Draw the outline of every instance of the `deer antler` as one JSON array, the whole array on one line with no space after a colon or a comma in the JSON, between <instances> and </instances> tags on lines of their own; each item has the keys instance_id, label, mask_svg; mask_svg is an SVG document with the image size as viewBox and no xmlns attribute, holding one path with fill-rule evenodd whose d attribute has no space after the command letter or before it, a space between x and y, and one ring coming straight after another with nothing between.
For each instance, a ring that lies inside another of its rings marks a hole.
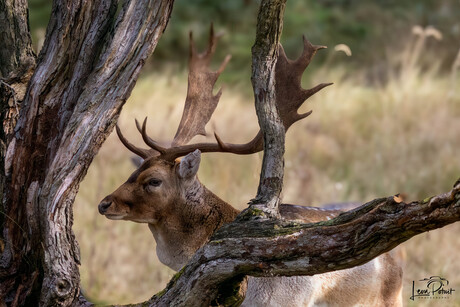
<instances>
[{"instance_id":1,"label":"deer antler","mask_svg":"<svg viewBox=\"0 0 460 307\"><path fill-rule=\"evenodd\" d=\"M302 74L311 62L311 60L318 50L328 48L325 46L320 46L312 45L303 35L304 50L297 60L293 61L288 59L282 46L279 46L279 54L276 66L275 76L276 84L276 103L286 131L294 123L310 115L312 111L302 114L298 114L298 110L307 99L325 87L333 84L331 83L322 83L310 89L306 90L302 88L301 83Z\"/></svg>"},{"instance_id":2,"label":"deer antler","mask_svg":"<svg viewBox=\"0 0 460 307\"><path fill-rule=\"evenodd\" d=\"M144 158L151 156L158 156L162 159L170 161L194 151L198 149L202 152L225 152L243 155L255 153L263 150L263 135L260 130L250 142L243 144L235 144L225 143L214 133L217 143L201 143L184 145L197 134L205 134L204 127L209 120L216 107L221 94L221 89L216 95L212 94L213 87L219 75L224 69L230 58L228 55L217 71L213 72L209 70L209 64L215 49L217 38L214 34L213 26L211 25L209 45L205 52L198 55L190 33L190 61L189 86L183 114L180 124L173 142L170 148L161 147L146 134L147 117L141 127L136 119L136 125L144 141L151 149L142 149L134 146L125 139L117 126L117 132L123 144L131 151ZM305 101L314 94L332 83L323 83L305 91L301 86L301 78L303 73L308 66L317 51L326 47L313 45L303 36L304 47L303 52L297 60L293 61L288 59L282 46L280 44L278 60L276 66L276 103L286 131L294 123L310 115L312 111L302 114L298 114L298 110Z\"/></svg>"},{"instance_id":3,"label":"deer antler","mask_svg":"<svg viewBox=\"0 0 460 307\"><path fill-rule=\"evenodd\" d=\"M189 142L197 134L205 135L205 126L209 121L217 105L223 90L221 88L216 95L213 95L213 90L215 83L232 56L227 55L217 71L211 71L209 67L219 36L214 34L213 24L211 24L208 47L204 52L198 53L194 44L192 32L189 33L190 40L189 61L188 89L183 114L179 126L173 141L169 150L160 146L146 134L146 118L142 126L136 121L137 128L141 134L145 143L153 149L145 149L135 146L126 139L117 125L116 130L121 141L129 150L143 158L153 156L162 155L162 158L167 158L171 156L171 149ZM179 156L181 156L185 149L179 151ZM212 144L212 149L219 146L216 144Z\"/></svg>"},{"instance_id":4,"label":"deer antler","mask_svg":"<svg viewBox=\"0 0 460 307\"><path fill-rule=\"evenodd\" d=\"M243 144L236 144L224 143L216 133L214 133L217 143L198 143L166 148L161 146L146 135L146 126L147 118L145 118L141 128L140 124L136 121L136 125L143 138L144 142L152 148L151 150L155 156L159 155L163 160L172 161L179 157L186 155L191 152L195 151L197 149L204 153L209 152L215 152L230 153L244 155L255 153L261 151L263 146L262 142L263 138L261 131L250 142ZM123 144L134 153L139 154L130 149L133 145L128 142L130 148L126 144L124 139ZM143 149L137 148L138 152Z\"/></svg>"},{"instance_id":5,"label":"deer antler","mask_svg":"<svg viewBox=\"0 0 460 307\"><path fill-rule=\"evenodd\" d=\"M190 32L189 70L187 96L181 121L171 146L173 147L186 144L197 134L206 135L205 126L207 124L216 108L222 93L221 88L216 95L213 95L213 90L215 83L232 56L227 55L217 71L211 71L209 68L210 61L215 51L218 36L214 34L213 24L211 24L208 48L202 53L197 53L193 38L192 32Z\"/></svg>"},{"instance_id":6,"label":"deer antler","mask_svg":"<svg viewBox=\"0 0 460 307\"><path fill-rule=\"evenodd\" d=\"M123 135L117 123L116 127L116 131L119 138L123 145L132 152L141 157L144 159L150 157L159 155L159 152L155 151L151 149L146 149L140 148L134 145L127 140Z\"/></svg>"},{"instance_id":7,"label":"deer antler","mask_svg":"<svg viewBox=\"0 0 460 307\"><path fill-rule=\"evenodd\" d=\"M298 110L307 99L325 87L334 83L322 83L308 90L303 89L301 85L301 79L304 72L318 50L328 48L325 46L319 46L313 45L303 36L304 49L301 55L294 61L288 59L281 44L279 46L279 53L275 73L275 80L276 102L280 115L282 121L285 127L285 132L294 123L310 115L312 111L302 114L298 114ZM226 144L215 134L221 152L228 152L238 154L251 154L263 150L263 132L259 130L258 134L249 142L245 144Z\"/></svg>"}]
</instances>

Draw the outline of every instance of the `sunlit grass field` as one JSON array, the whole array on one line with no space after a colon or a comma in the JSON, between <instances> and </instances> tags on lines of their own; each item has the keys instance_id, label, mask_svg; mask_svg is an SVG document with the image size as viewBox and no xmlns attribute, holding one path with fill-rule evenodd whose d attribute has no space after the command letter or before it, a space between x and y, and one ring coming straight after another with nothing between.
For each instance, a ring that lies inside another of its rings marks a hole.
<instances>
[{"instance_id":1,"label":"sunlit grass field","mask_svg":"<svg viewBox=\"0 0 460 307\"><path fill-rule=\"evenodd\" d=\"M417 66L418 55L410 49L389 61L382 82L369 82L365 66L353 73L342 66L326 65L309 74L303 87L311 87L321 82L334 82L334 85L325 89L311 98L301 111L313 110L313 114L290 129L287 134L285 180L282 202L303 205L317 205L345 201L365 202L374 198L404 193L407 201L420 199L449 190L460 174L460 78L453 73L439 73L437 68L440 63L436 61L425 67ZM135 169L130 160L132 155L112 133L100 150L80 188L75 205L75 233L80 244L82 285L85 295L95 303L131 303L143 301L165 287L173 272L158 261L155 252L155 242L146 225L122 221L111 221L98 214L97 207L100 200L124 182ZM460 225L456 224L413 238L403 245L407 254L404 281L403 303L407 306L460 306L460 263L458 259L460 248ZM185 97L187 81L186 72L165 71L146 74L140 79L122 112L119 123L124 134L134 143L142 145L142 140L134 125L134 118L141 120L148 115L148 134L158 141L171 142L179 122ZM241 210L256 193L262 154L247 156L237 156L226 154L204 154L199 173L200 179L211 191ZM212 142L212 132L216 131L224 141L242 143L252 138L258 130L258 126L250 90L250 81L247 75L247 82L225 87L217 110L207 127L208 140ZM412 281L439 274L448 279L452 288L457 289L452 298L441 302L409 300ZM206 139L198 136L195 141Z\"/></svg>"}]
</instances>

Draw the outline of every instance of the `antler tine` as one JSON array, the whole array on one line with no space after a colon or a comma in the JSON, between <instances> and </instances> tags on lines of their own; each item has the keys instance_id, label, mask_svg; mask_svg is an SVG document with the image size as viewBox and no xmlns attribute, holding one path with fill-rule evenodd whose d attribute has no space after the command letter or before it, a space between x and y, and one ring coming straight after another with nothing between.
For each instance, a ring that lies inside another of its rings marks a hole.
<instances>
[{"instance_id":1,"label":"antler tine","mask_svg":"<svg viewBox=\"0 0 460 307\"><path fill-rule=\"evenodd\" d=\"M303 42L303 51L301 55L295 61L297 67L302 70L302 72L307 68L317 51L323 49L327 49L327 46L317 45L313 45L304 35L302 36Z\"/></svg>"},{"instance_id":2,"label":"antler tine","mask_svg":"<svg viewBox=\"0 0 460 307\"><path fill-rule=\"evenodd\" d=\"M303 90L303 94L304 100L305 100L312 96L324 88L328 86L333 85L333 83L322 83L314 87L307 90ZM301 108L300 107L303 103L303 102L297 107Z\"/></svg>"},{"instance_id":3,"label":"antler tine","mask_svg":"<svg viewBox=\"0 0 460 307\"><path fill-rule=\"evenodd\" d=\"M226 66L232 57L229 53L228 56L227 54L224 60L221 64L218 70L215 72L216 76L216 81L217 79L217 78L224 70Z\"/></svg>"},{"instance_id":4,"label":"antler tine","mask_svg":"<svg viewBox=\"0 0 460 307\"><path fill-rule=\"evenodd\" d=\"M311 115L314 112L311 110L307 112L302 114L297 114L296 119L295 117L295 121L298 121L303 119Z\"/></svg>"},{"instance_id":5,"label":"antler tine","mask_svg":"<svg viewBox=\"0 0 460 307\"><path fill-rule=\"evenodd\" d=\"M192 58L196 58L202 61L203 63L202 67L205 68L209 63L212 57L215 52L217 44L217 40L219 39L221 35L220 34L216 35L215 36L213 23L211 23L210 30L209 38L208 41L208 45L205 51L201 53L198 53L196 47L195 43L193 39L193 34L191 30L189 33L189 41L190 39L189 46L189 57L190 63Z\"/></svg>"},{"instance_id":6,"label":"antler tine","mask_svg":"<svg viewBox=\"0 0 460 307\"><path fill-rule=\"evenodd\" d=\"M249 142L245 144L236 144L224 143L218 135L214 133L215 138L221 151L230 153L239 154L250 154L258 152L263 150L263 135L261 130L259 130L258 134Z\"/></svg>"},{"instance_id":7,"label":"antler tine","mask_svg":"<svg viewBox=\"0 0 460 307\"><path fill-rule=\"evenodd\" d=\"M214 28L213 23L211 23L210 28L210 32L209 36L208 47L205 53L203 53L203 56L208 58L208 60L210 60L215 51L218 37L214 33Z\"/></svg>"},{"instance_id":8,"label":"antler tine","mask_svg":"<svg viewBox=\"0 0 460 307\"><path fill-rule=\"evenodd\" d=\"M213 89L219 75L225 68L230 59L230 55L226 57L217 71L211 71L209 67L210 60L215 50L218 37L214 33L213 25L211 24L208 46L205 52L197 54L192 34L190 34L190 48L189 71L187 96L181 121L171 146L176 146L186 144L197 134L206 135L205 126L209 121L217 106L221 93L220 89L216 95L213 95Z\"/></svg>"},{"instance_id":9,"label":"antler tine","mask_svg":"<svg viewBox=\"0 0 460 307\"><path fill-rule=\"evenodd\" d=\"M142 127L140 131L143 139L146 144L153 149L157 151L162 155L166 153L167 151L167 149L159 145L147 135L146 130L147 117L146 117L143 122ZM136 126L138 129L139 131L140 126L137 120L136 121Z\"/></svg>"},{"instance_id":10,"label":"antler tine","mask_svg":"<svg viewBox=\"0 0 460 307\"><path fill-rule=\"evenodd\" d=\"M263 135L261 131L251 140L247 143L243 144L236 144L224 143L216 133L214 135L216 139L217 143L202 143L192 144L175 147L168 148L165 152L161 154L161 158L168 161L173 161L177 158L185 155L197 149L204 153L211 152L231 153L235 154L244 155L252 154L263 150Z\"/></svg>"},{"instance_id":11,"label":"antler tine","mask_svg":"<svg viewBox=\"0 0 460 307\"><path fill-rule=\"evenodd\" d=\"M144 159L154 155L154 152L153 152L149 150L140 148L134 145L127 140L123 135L117 123L116 128L116 132L120 140L125 147L132 152L141 157Z\"/></svg>"},{"instance_id":12,"label":"antler tine","mask_svg":"<svg viewBox=\"0 0 460 307\"><path fill-rule=\"evenodd\" d=\"M190 58L194 57L197 53L196 47L193 38L193 33L191 30L189 33L189 58Z\"/></svg>"},{"instance_id":13,"label":"antler tine","mask_svg":"<svg viewBox=\"0 0 460 307\"><path fill-rule=\"evenodd\" d=\"M214 132L214 136L219 146L223 151L227 151L228 149L227 143L226 145L221 139L216 132Z\"/></svg>"},{"instance_id":14,"label":"antler tine","mask_svg":"<svg viewBox=\"0 0 460 307\"><path fill-rule=\"evenodd\" d=\"M135 119L135 123L136 127L140 134L141 133L142 135L142 128L140 124L137 119Z\"/></svg>"}]
</instances>

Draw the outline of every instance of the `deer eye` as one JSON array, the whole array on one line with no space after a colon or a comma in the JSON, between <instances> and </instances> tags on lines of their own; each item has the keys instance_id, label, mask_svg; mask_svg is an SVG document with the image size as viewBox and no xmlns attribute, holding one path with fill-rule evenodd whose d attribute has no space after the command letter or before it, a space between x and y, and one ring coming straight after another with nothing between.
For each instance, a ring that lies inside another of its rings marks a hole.
<instances>
[{"instance_id":1,"label":"deer eye","mask_svg":"<svg viewBox=\"0 0 460 307\"><path fill-rule=\"evenodd\" d=\"M160 186L162 182L161 180L156 178L153 178L151 179L145 184L144 185L145 188L154 187L158 187Z\"/></svg>"},{"instance_id":2,"label":"deer eye","mask_svg":"<svg viewBox=\"0 0 460 307\"><path fill-rule=\"evenodd\" d=\"M147 183L146 186L153 187L157 187L161 185L162 183L163 182L159 179L153 178L154 179L150 179Z\"/></svg>"}]
</instances>

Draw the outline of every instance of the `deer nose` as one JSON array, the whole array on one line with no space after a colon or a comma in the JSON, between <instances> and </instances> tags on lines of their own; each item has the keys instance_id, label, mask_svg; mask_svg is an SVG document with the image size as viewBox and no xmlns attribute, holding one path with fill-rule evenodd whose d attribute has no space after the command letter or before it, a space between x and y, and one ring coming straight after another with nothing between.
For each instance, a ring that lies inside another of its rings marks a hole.
<instances>
[{"instance_id":1,"label":"deer nose","mask_svg":"<svg viewBox=\"0 0 460 307\"><path fill-rule=\"evenodd\" d=\"M112 202L112 201L106 198L107 199L102 200L100 204L98 205L98 209L100 214L104 215L108 208L111 206Z\"/></svg>"}]
</instances>

